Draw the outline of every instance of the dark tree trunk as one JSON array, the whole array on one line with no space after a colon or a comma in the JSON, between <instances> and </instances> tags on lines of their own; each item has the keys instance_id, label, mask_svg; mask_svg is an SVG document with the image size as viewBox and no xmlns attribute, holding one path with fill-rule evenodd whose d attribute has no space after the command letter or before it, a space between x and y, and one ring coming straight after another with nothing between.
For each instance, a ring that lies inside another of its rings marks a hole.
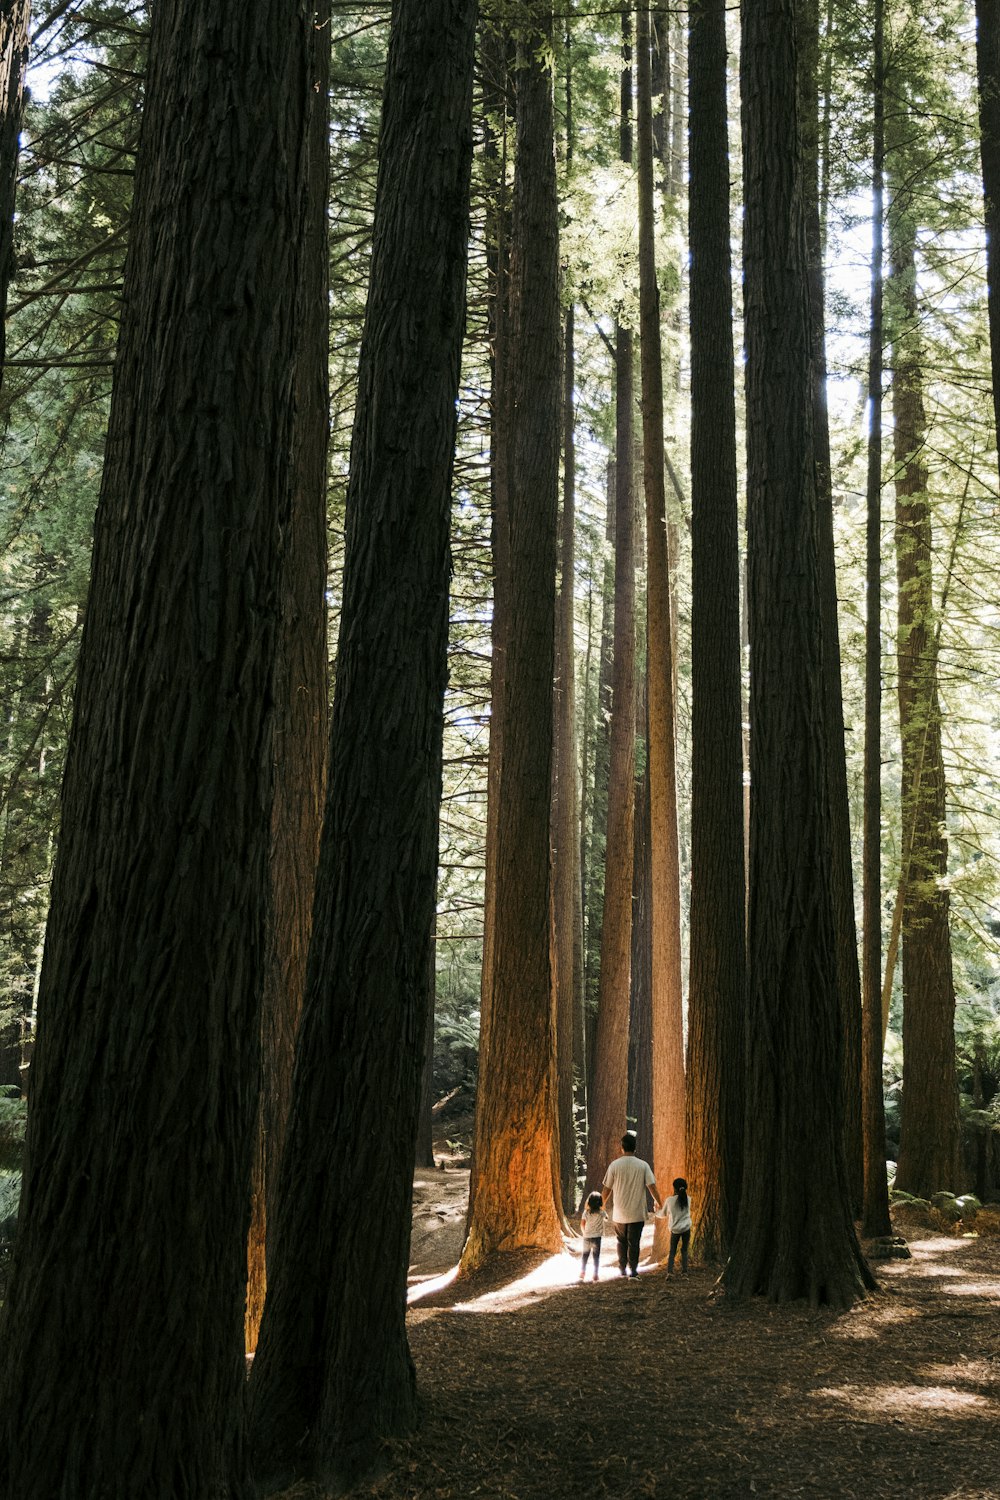
<instances>
[{"instance_id":1,"label":"dark tree trunk","mask_svg":"<svg viewBox=\"0 0 1000 1500\"><path fill-rule=\"evenodd\" d=\"M692 11L688 46L691 282L690 295L692 414L691 455L692 545L692 751L690 962L688 1037L687 1171L693 1204L694 1240L697 1255L711 1263L724 1257L732 1240L739 1203L743 1122L744 1022L746 976L739 552L730 241L729 160L726 96L725 0L700 0Z\"/></svg>"},{"instance_id":2,"label":"dark tree trunk","mask_svg":"<svg viewBox=\"0 0 1000 1500\"><path fill-rule=\"evenodd\" d=\"M986 234L987 274L992 380L996 429L1000 434L1000 416L996 410L997 391L1000 386L1000 0L976 0L978 82L981 155ZM998 458L1000 458L1000 437L998 437Z\"/></svg>"},{"instance_id":3,"label":"dark tree trunk","mask_svg":"<svg viewBox=\"0 0 1000 1500\"><path fill-rule=\"evenodd\" d=\"M436 971L436 914L433 921L434 939L430 946L428 962L428 1003L423 1042L423 1062L421 1075L420 1098L416 1133L415 1166L427 1169L434 1169L433 1137L434 1067L435 1007Z\"/></svg>"},{"instance_id":4,"label":"dark tree trunk","mask_svg":"<svg viewBox=\"0 0 1000 1500\"><path fill-rule=\"evenodd\" d=\"M842 1017L845 1147L853 1207L859 1211L863 1194L861 1107L861 994L854 895L852 851L843 708L828 411L826 393L825 306L819 180L820 172L819 149L820 130L818 88L819 31L818 0L803 0L799 22L799 73L805 168L803 178L812 336L812 368L819 561L822 621L824 690L830 820L831 888L834 907L836 972Z\"/></svg>"},{"instance_id":5,"label":"dark tree trunk","mask_svg":"<svg viewBox=\"0 0 1000 1500\"><path fill-rule=\"evenodd\" d=\"M869 441L867 487L863 885L863 1025L862 1082L864 1162L863 1234L869 1238L890 1235L885 1146L885 1121L882 1071L883 1041L881 1007L881 531L883 334L884 146L884 11L882 0L874 0L872 240L871 303L869 350Z\"/></svg>"},{"instance_id":6,"label":"dark tree trunk","mask_svg":"<svg viewBox=\"0 0 1000 1500\"><path fill-rule=\"evenodd\" d=\"M503 693L504 736L497 809L496 912L487 1067L480 1070L475 1128L473 1209L461 1265L469 1271L494 1254L530 1246L554 1250L561 1244L561 1217L557 1208L558 1140L554 1028L549 945L550 902L549 873L556 546L560 421L560 332L557 203L551 63L551 12L545 4L533 8L519 46L517 78L517 146L512 225L510 382L511 442L508 478L511 599Z\"/></svg>"},{"instance_id":7,"label":"dark tree trunk","mask_svg":"<svg viewBox=\"0 0 1000 1500\"><path fill-rule=\"evenodd\" d=\"M577 910L580 900L575 714L574 561L575 544L574 315L571 306L565 316L563 388L563 508L560 531L561 549L557 622L553 805L553 953L556 994L560 1156L560 1182L563 1202L571 1212L575 1185L574 1051L578 1000L576 960Z\"/></svg>"},{"instance_id":8,"label":"dark tree trunk","mask_svg":"<svg viewBox=\"0 0 1000 1500\"><path fill-rule=\"evenodd\" d=\"M834 920L829 878L830 854L811 368L812 345L800 141L797 125L796 5L793 0L765 0L744 9L741 63L746 217L744 238L748 435L748 580L751 664L751 791L747 1105L743 1186L738 1228L725 1278L729 1292L847 1306L874 1284L855 1237L843 1139L841 1014L836 982Z\"/></svg>"},{"instance_id":9,"label":"dark tree trunk","mask_svg":"<svg viewBox=\"0 0 1000 1500\"><path fill-rule=\"evenodd\" d=\"M245 1466L243 1304L257 1064L272 753L270 715L282 519L289 505L297 287L307 164L307 12L286 0L250 0L238 9L219 0L164 0L154 11L119 347L40 1000L24 1195L2 1339L0 1493L81 1500L124 1493L196 1500L250 1495Z\"/></svg>"},{"instance_id":10,"label":"dark tree trunk","mask_svg":"<svg viewBox=\"0 0 1000 1500\"><path fill-rule=\"evenodd\" d=\"M471 0L400 0L394 10L385 83L371 276L362 346L348 494L344 590L331 729L329 775L305 999L296 1054L294 1088L269 1265L269 1289L250 1386L252 1437L259 1470L269 1484L285 1474L346 1478L369 1461L381 1436L406 1429L414 1418L415 1390L404 1319L415 1137L427 1012L436 878L443 700L447 668L450 493L464 308L475 7Z\"/></svg>"},{"instance_id":11,"label":"dark tree trunk","mask_svg":"<svg viewBox=\"0 0 1000 1500\"><path fill-rule=\"evenodd\" d=\"M30 0L0 0L0 381L2 381L5 352L5 326L7 295L14 268L13 244L15 200L20 131L23 113L25 75L29 49Z\"/></svg>"},{"instance_id":12,"label":"dark tree trunk","mask_svg":"<svg viewBox=\"0 0 1000 1500\"><path fill-rule=\"evenodd\" d=\"M643 474L646 520L648 725L647 752L650 786L650 852L651 858L653 1166L660 1187L684 1171L685 1117L680 926L680 886L675 749L673 648L667 550L663 426L663 392L658 289L655 262L649 9L643 0L637 11L637 130ZM665 1220L658 1220L654 1254L663 1259Z\"/></svg>"},{"instance_id":13,"label":"dark tree trunk","mask_svg":"<svg viewBox=\"0 0 1000 1500\"><path fill-rule=\"evenodd\" d=\"M600 1186L608 1164L618 1153L627 1115L633 851L635 705L635 566L634 419L633 340L631 330L619 323L616 332L615 400L616 408L614 629L604 898L601 943L599 990L587 1156L587 1189ZM620 155L626 164L632 157L632 73L631 14L622 15L622 58L620 96Z\"/></svg>"},{"instance_id":14,"label":"dark tree trunk","mask_svg":"<svg viewBox=\"0 0 1000 1500\"><path fill-rule=\"evenodd\" d=\"M309 175L310 209L302 248L303 262L298 309L299 337L296 363L292 501L283 546L274 688L274 784L271 820L270 885L266 962L261 1013L261 1089L249 1239L246 1326L247 1350L254 1351L265 1298L267 1226L273 1210L290 1099L295 1039L303 996L324 798L328 719L326 587L326 507L329 416L329 264L328 237L330 18L329 0L313 12Z\"/></svg>"},{"instance_id":15,"label":"dark tree trunk","mask_svg":"<svg viewBox=\"0 0 1000 1500\"><path fill-rule=\"evenodd\" d=\"M932 519L923 450L927 435L916 285L916 227L904 187L894 192L890 226L891 291L898 632L897 637L897 674L902 760L902 830L901 847L903 1028L903 1090L897 1187L920 1196L958 1190L959 1152L958 1099L954 1052L955 999L950 940L947 877L946 793L937 676L938 637L932 575L933 553ZM893 156L896 173L903 164Z\"/></svg>"}]
</instances>

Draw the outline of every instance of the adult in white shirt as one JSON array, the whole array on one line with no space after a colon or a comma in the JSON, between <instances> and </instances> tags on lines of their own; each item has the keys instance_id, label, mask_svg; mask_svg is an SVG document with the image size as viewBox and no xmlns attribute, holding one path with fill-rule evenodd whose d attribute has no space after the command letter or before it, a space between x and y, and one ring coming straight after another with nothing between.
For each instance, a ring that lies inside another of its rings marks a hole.
<instances>
[{"instance_id":1,"label":"adult in white shirt","mask_svg":"<svg viewBox=\"0 0 1000 1500\"><path fill-rule=\"evenodd\" d=\"M648 1163L635 1155L636 1137L627 1132L621 1139L622 1155L611 1162L605 1174L602 1192L604 1206L612 1203L611 1215L617 1239L620 1274L634 1278L637 1274L641 1234L646 1214L646 1194L648 1188L655 1208L659 1210L661 1203L653 1172Z\"/></svg>"}]
</instances>

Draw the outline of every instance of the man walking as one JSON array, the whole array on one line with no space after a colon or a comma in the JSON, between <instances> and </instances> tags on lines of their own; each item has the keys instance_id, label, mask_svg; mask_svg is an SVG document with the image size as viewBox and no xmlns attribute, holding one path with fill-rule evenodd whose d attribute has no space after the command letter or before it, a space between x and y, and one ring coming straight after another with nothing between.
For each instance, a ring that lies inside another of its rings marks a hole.
<instances>
[{"instance_id":1,"label":"man walking","mask_svg":"<svg viewBox=\"0 0 1000 1500\"><path fill-rule=\"evenodd\" d=\"M637 1274L641 1235L646 1213L646 1192L648 1187L655 1208L659 1210L661 1203L653 1172L648 1163L635 1155L636 1137L627 1132L621 1139L622 1156L613 1160L606 1171L602 1191L602 1197L605 1208L611 1200L613 1204L611 1214L617 1238L620 1273L635 1278Z\"/></svg>"}]
</instances>

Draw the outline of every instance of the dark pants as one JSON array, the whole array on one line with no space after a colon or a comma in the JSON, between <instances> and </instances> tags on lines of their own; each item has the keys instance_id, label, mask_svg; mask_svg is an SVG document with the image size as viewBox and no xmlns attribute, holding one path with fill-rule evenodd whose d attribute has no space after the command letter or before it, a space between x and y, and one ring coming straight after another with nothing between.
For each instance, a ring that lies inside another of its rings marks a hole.
<instances>
[{"instance_id":1,"label":"dark pants","mask_svg":"<svg viewBox=\"0 0 1000 1500\"><path fill-rule=\"evenodd\" d=\"M643 1221L626 1223L615 1222L614 1226L617 1239L619 1269L624 1273L627 1265L633 1275L637 1273L640 1248L640 1240L643 1227Z\"/></svg>"},{"instance_id":2,"label":"dark pants","mask_svg":"<svg viewBox=\"0 0 1000 1500\"><path fill-rule=\"evenodd\" d=\"M668 1262L668 1272L673 1270L678 1242L681 1247L681 1263L683 1273L688 1271L688 1251L691 1233L690 1229L675 1233L671 1232Z\"/></svg>"},{"instance_id":3,"label":"dark pants","mask_svg":"<svg viewBox=\"0 0 1000 1500\"><path fill-rule=\"evenodd\" d=\"M601 1238L585 1238L582 1242L583 1246L581 1276L586 1274L589 1258L593 1256L593 1271L596 1278L599 1270L601 1247Z\"/></svg>"}]
</instances>

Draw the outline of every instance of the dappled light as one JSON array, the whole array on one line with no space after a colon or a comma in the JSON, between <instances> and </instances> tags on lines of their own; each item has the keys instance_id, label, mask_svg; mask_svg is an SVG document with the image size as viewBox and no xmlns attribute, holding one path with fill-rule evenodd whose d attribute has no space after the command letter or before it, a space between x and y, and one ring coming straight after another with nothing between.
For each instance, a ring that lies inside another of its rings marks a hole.
<instances>
[{"instance_id":1,"label":"dappled light","mask_svg":"<svg viewBox=\"0 0 1000 1500\"><path fill-rule=\"evenodd\" d=\"M867 1414L875 1408L889 1419L916 1415L962 1416L974 1409L986 1411L996 1404L990 1398L974 1392L958 1390L953 1386L923 1386L910 1384L895 1386L823 1388L812 1393L821 1402L832 1402Z\"/></svg>"}]
</instances>

